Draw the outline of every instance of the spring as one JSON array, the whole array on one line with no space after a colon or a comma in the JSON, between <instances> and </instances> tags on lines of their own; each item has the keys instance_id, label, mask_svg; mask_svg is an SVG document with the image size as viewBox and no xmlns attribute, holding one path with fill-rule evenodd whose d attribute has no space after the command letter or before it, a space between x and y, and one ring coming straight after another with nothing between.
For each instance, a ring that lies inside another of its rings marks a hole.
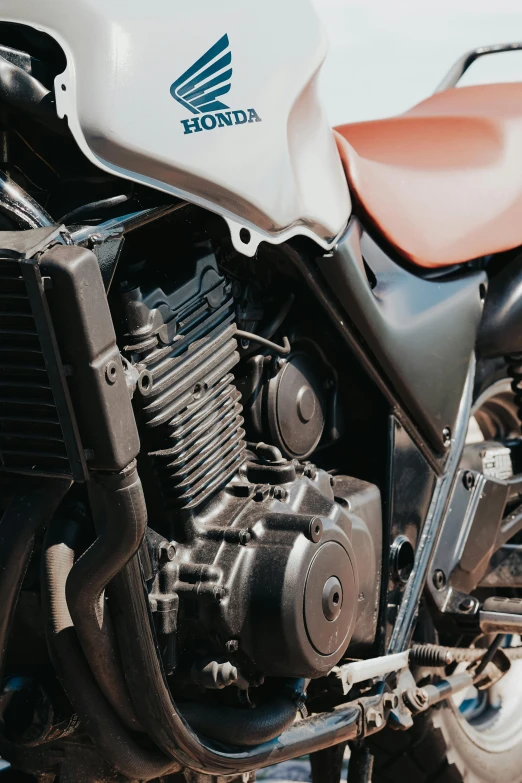
<instances>
[{"instance_id":1,"label":"spring","mask_svg":"<svg viewBox=\"0 0 522 783\"><path fill-rule=\"evenodd\" d=\"M410 651L409 660L411 664L415 665L435 668L461 662L472 663L482 658L486 652L486 648L456 648L446 647L434 644L419 644L412 647ZM522 659L522 646L502 649L503 651L511 661Z\"/></svg>"},{"instance_id":2,"label":"spring","mask_svg":"<svg viewBox=\"0 0 522 783\"><path fill-rule=\"evenodd\" d=\"M434 644L419 644L413 646L410 651L409 660L411 664L419 666L430 667L436 668L446 666L450 664L455 660L453 652L450 648Z\"/></svg>"}]
</instances>

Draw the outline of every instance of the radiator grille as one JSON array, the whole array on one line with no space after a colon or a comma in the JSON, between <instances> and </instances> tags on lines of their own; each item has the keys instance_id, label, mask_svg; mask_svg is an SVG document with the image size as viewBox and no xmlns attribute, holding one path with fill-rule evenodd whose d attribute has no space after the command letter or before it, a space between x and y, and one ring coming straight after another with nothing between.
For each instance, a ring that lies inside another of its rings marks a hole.
<instances>
[{"instance_id":1,"label":"radiator grille","mask_svg":"<svg viewBox=\"0 0 522 783\"><path fill-rule=\"evenodd\" d=\"M41 475L73 477L74 472L64 435L63 423L60 419L56 397L56 383L52 384L49 372L49 363L57 360L42 348L42 338L50 342L49 325L42 324L43 302L35 302L34 295L30 296L27 283L38 294L42 284L35 263L0 258L0 468L7 471ZM55 365L54 374L59 375Z\"/></svg>"}]
</instances>

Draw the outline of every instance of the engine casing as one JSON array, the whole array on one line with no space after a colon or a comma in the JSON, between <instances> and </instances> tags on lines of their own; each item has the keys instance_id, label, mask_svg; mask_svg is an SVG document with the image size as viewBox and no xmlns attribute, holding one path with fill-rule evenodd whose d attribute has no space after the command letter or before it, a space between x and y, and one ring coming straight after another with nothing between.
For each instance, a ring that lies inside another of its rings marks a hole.
<instances>
[{"instance_id":1,"label":"engine casing","mask_svg":"<svg viewBox=\"0 0 522 783\"><path fill-rule=\"evenodd\" d=\"M175 544L176 556L160 568L152 593L154 602L171 607L174 596L180 597L177 612L179 662L185 669L194 658L194 650L204 650L204 657L220 660L229 654L247 680L259 680L260 675L316 677L328 671L340 660L350 643L360 651L375 639L380 584L378 576L381 556L381 506L379 489L365 482L342 476L333 477L309 464L304 465L279 459L274 448L275 459L261 459L251 454L240 474L193 524L189 540Z\"/></svg>"},{"instance_id":2,"label":"engine casing","mask_svg":"<svg viewBox=\"0 0 522 783\"><path fill-rule=\"evenodd\" d=\"M147 490L149 511L151 568L148 574L151 605L160 637L165 641L167 671L190 672L199 661L202 672L210 661L227 664L230 660L246 682L258 682L262 676L316 677L333 668L351 643L361 648L374 642L378 609L382 527L380 493L376 486L355 479L332 475L306 462L284 458L277 446L244 442L242 408L231 370L239 360L235 339L234 306L229 285L208 245L200 245L183 267L193 271L158 288L155 275L142 268L139 287L127 280L121 292L127 358L140 373L134 398L142 445L142 472Z\"/></svg>"}]
</instances>

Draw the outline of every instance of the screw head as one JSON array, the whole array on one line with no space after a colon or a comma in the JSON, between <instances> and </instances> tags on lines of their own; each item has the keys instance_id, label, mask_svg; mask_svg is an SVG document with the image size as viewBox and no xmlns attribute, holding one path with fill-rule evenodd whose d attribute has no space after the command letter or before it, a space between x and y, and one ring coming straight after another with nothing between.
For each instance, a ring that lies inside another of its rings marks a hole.
<instances>
[{"instance_id":1,"label":"screw head","mask_svg":"<svg viewBox=\"0 0 522 783\"><path fill-rule=\"evenodd\" d=\"M467 490L471 490L475 484L475 476L472 471L467 470L469 471L465 471L462 477L463 483Z\"/></svg>"},{"instance_id":2,"label":"screw head","mask_svg":"<svg viewBox=\"0 0 522 783\"><path fill-rule=\"evenodd\" d=\"M367 727L372 728L379 729L383 724L384 720L382 714L377 710L373 708L370 708L367 713L366 717Z\"/></svg>"},{"instance_id":3,"label":"screw head","mask_svg":"<svg viewBox=\"0 0 522 783\"><path fill-rule=\"evenodd\" d=\"M103 244L103 237L100 235L95 233L90 236L88 240L88 244L91 249Z\"/></svg>"},{"instance_id":4,"label":"screw head","mask_svg":"<svg viewBox=\"0 0 522 783\"><path fill-rule=\"evenodd\" d=\"M459 609L463 612L469 613L475 606L475 600L471 596L467 596L461 601L459 605Z\"/></svg>"},{"instance_id":5,"label":"screw head","mask_svg":"<svg viewBox=\"0 0 522 783\"><path fill-rule=\"evenodd\" d=\"M239 647L239 641L236 639L231 639L226 642L225 647L228 653L233 653L238 651Z\"/></svg>"},{"instance_id":6,"label":"screw head","mask_svg":"<svg viewBox=\"0 0 522 783\"><path fill-rule=\"evenodd\" d=\"M313 464L309 463L305 465L303 473L305 477L310 478L308 479L314 480L317 474L317 470Z\"/></svg>"},{"instance_id":7,"label":"screw head","mask_svg":"<svg viewBox=\"0 0 522 783\"><path fill-rule=\"evenodd\" d=\"M161 562L168 562L172 561L175 557L176 553L176 548L174 542L162 541L159 546L159 558Z\"/></svg>"},{"instance_id":8,"label":"screw head","mask_svg":"<svg viewBox=\"0 0 522 783\"><path fill-rule=\"evenodd\" d=\"M317 517L311 517L309 524L309 538L313 541L311 542L317 543L321 540L323 532L323 527L322 520Z\"/></svg>"},{"instance_id":9,"label":"screw head","mask_svg":"<svg viewBox=\"0 0 522 783\"><path fill-rule=\"evenodd\" d=\"M213 590L213 596L215 600L219 602L220 601L226 596L227 592L226 588L225 588L221 586L216 586Z\"/></svg>"},{"instance_id":10,"label":"screw head","mask_svg":"<svg viewBox=\"0 0 522 783\"><path fill-rule=\"evenodd\" d=\"M451 428L449 427L444 427L442 431L442 435L443 443L444 447L447 448L451 445Z\"/></svg>"},{"instance_id":11,"label":"screw head","mask_svg":"<svg viewBox=\"0 0 522 783\"><path fill-rule=\"evenodd\" d=\"M114 360L110 360L107 364L105 368L105 373L106 381L111 385L115 383L117 379L118 373L118 368L117 364Z\"/></svg>"},{"instance_id":12,"label":"screw head","mask_svg":"<svg viewBox=\"0 0 522 783\"><path fill-rule=\"evenodd\" d=\"M432 581L434 586L436 590L442 590L446 585L446 577L445 573L441 569L437 569L433 574Z\"/></svg>"},{"instance_id":13,"label":"screw head","mask_svg":"<svg viewBox=\"0 0 522 783\"><path fill-rule=\"evenodd\" d=\"M246 530L240 530L239 533L239 542L241 545L245 545L249 543L252 538L252 535L250 531L245 529Z\"/></svg>"}]
</instances>

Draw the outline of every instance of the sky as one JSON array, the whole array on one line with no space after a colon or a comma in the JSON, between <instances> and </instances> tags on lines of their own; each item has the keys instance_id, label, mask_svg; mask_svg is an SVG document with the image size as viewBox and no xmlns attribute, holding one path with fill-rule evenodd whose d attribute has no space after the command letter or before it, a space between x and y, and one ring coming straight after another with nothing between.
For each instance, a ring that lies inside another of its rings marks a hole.
<instances>
[{"instance_id":1,"label":"sky","mask_svg":"<svg viewBox=\"0 0 522 783\"><path fill-rule=\"evenodd\" d=\"M328 34L330 46L320 77L320 89L329 118L333 125L383 117L401 113L430 95L456 60L466 51L487 44L522 41L522 0L312 0ZM471 67L462 84L486 82L522 80L522 51L483 58Z\"/></svg>"}]
</instances>

